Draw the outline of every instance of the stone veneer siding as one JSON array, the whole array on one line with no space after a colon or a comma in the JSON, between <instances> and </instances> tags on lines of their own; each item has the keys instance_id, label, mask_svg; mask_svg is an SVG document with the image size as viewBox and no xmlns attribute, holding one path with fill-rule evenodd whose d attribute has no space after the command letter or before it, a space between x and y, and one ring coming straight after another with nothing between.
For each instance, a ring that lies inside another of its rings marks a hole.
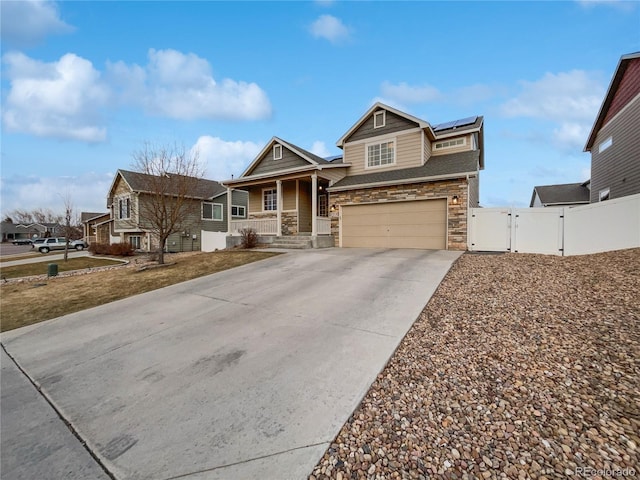
<instances>
[{"instance_id":1,"label":"stone veneer siding","mask_svg":"<svg viewBox=\"0 0 640 480\"><path fill-rule=\"evenodd\" d=\"M282 231L282 235L298 235L298 216L297 211L283 211L281 213Z\"/></svg>"},{"instance_id":2,"label":"stone veneer siding","mask_svg":"<svg viewBox=\"0 0 640 480\"><path fill-rule=\"evenodd\" d=\"M448 198L447 216L448 220L447 239L447 248L453 250L467 250L467 207L468 187L466 179L457 179L432 182L357 189L346 191L330 193L329 205L342 205L388 201ZM339 246L339 218L336 214L332 215L331 230L332 234L335 238L335 243ZM452 199L454 195L458 195L458 204L453 204Z\"/></svg>"}]
</instances>

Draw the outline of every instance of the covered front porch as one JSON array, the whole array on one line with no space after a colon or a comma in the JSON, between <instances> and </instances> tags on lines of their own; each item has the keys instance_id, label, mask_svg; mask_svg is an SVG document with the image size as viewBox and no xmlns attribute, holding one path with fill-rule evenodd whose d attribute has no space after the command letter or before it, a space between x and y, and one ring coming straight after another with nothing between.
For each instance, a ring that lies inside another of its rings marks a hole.
<instances>
[{"instance_id":1,"label":"covered front porch","mask_svg":"<svg viewBox=\"0 0 640 480\"><path fill-rule=\"evenodd\" d=\"M329 199L327 190L330 180L321 176L316 172L296 176L248 182L238 182L232 187L228 186L229 190L233 188L245 190L249 193L248 211L245 218L234 218L230 214L229 233L236 236L241 229L251 228L259 235L280 237L289 236L299 236L314 237L322 235L331 235L331 225Z\"/></svg>"}]
</instances>

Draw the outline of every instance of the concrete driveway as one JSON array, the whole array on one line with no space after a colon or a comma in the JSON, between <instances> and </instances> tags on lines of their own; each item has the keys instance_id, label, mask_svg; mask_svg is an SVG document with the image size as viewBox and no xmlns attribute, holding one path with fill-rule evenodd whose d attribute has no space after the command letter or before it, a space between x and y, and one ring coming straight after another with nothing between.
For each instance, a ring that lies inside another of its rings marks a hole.
<instances>
[{"instance_id":1,"label":"concrete driveway","mask_svg":"<svg viewBox=\"0 0 640 480\"><path fill-rule=\"evenodd\" d=\"M3 334L2 345L43 394L39 393L7 357L3 357L2 394L2 479L37 478L44 467L53 478L104 478L104 470L117 479L305 479L408 330L460 252L407 250L325 249L290 253ZM24 404L41 406L40 421L25 421ZM65 428L62 420L69 423L73 432Z\"/></svg>"}]
</instances>

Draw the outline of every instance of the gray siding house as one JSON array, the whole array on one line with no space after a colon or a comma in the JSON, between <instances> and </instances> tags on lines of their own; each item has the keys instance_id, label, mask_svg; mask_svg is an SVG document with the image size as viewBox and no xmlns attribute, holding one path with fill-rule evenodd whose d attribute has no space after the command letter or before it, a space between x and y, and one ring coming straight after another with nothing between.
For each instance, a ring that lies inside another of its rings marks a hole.
<instances>
[{"instance_id":1,"label":"gray siding house","mask_svg":"<svg viewBox=\"0 0 640 480\"><path fill-rule=\"evenodd\" d=\"M201 251L202 239L202 231L213 232L227 232L229 228L229 216L234 219L245 219L247 214L248 196L247 191L233 190L231 206L228 205L228 190L218 182L213 180L191 178L192 191L188 192L184 214L180 219L179 231L170 235L165 246L168 252ZM158 240L154 235L145 216L145 202L150 202L151 193L148 188L152 180L150 175L124 170L118 170L112 183L108 196L108 205L112 222L112 234L119 238L120 242L130 242L137 250L151 251L158 249ZM168 196L172 196L169 190Z\"/></svg>"},{"instance_id":2,"label":"gray siding house","mask_svg":"<svg viewBox=\"0 0 640 480\"><path fill-rule=\"evenodd\" d=\"M621 57L584 149L584 152L591 152L591 194L590 199L591 203L640 193L640 51Z\"/></svg>"},{"instance_id":3,"label":"gray siding house","mask_svg":"<svg viewBox=\"0 0 640 480\"><path fill-rule=\"evenodd\" d=\"M572 206L576 206L590 203L590 196L589 181L584 182L565 184L536 186L533 191L531 200L530 207Z\"/></svg>"}]
</instances>

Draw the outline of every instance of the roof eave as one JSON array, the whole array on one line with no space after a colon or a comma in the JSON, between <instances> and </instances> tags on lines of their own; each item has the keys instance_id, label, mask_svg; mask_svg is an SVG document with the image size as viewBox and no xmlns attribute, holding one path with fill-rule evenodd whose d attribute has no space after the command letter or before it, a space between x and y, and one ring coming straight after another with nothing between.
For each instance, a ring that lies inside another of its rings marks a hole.
<instances>
[{"instance_id":1,"label":"roof eave","mask_svg":"<svg viewBox=\"0 0 640 480\"><path fill-rule=\"evenodd\" d=\"M343 168L347 168L351 166L351 164L346 163L344 164L313 164L306 166L270 172L264 174L244 177L240 177L236 179L230 179L220 182L223 186L227 186L271 178L276 178L280 176L306 172L315 170L320 171L327 169Z\"/></svg>"}]
</instances>

